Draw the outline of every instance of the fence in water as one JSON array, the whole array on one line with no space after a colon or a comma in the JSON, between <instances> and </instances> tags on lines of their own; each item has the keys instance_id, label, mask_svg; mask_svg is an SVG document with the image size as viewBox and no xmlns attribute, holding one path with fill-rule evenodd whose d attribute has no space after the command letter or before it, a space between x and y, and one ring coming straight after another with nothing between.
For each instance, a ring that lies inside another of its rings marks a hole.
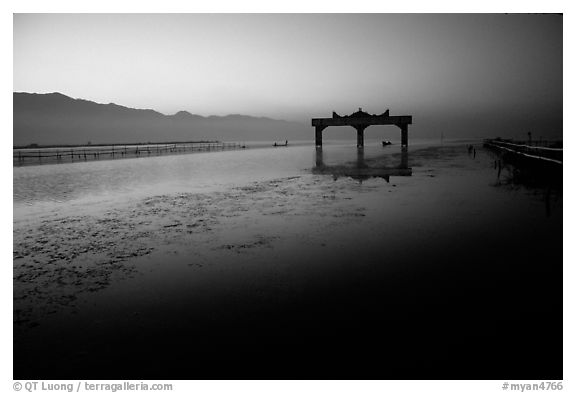
<instances>
[{"instance_id":1,"label":"fence in water","mask_svg":"<svg viewBox=\"0 0 576 393\"><path fill-rule=\"evenodd\" d=\"M520 158L532 160L536 162L541 161L541 162L552 163L562 165L563 159L563 149L561 146L560 142L550 143L551 142L541 143L537 146L523 142L519 142L494 139L488 139L484 140L484 146L494 149L497 149L506 154L514 154Z\"/></svg>"},{"instance_id":2,"label":"fence in water","mask_svg":"<svg viewBox=\"0 0 576 393\"><path fill-rule=\"evenodd\" d=\"M13 148L13 162L14 166L50 164L69 162L77 162L93 160L130 158L154 156L168 154L177 154L197 152L218 151L245 148L244 144L233 142L225 142L211 141L207 142L182 142L164 143L130 144L91 145L67 147L33 147Z\"/></svg>"}]
</instances>

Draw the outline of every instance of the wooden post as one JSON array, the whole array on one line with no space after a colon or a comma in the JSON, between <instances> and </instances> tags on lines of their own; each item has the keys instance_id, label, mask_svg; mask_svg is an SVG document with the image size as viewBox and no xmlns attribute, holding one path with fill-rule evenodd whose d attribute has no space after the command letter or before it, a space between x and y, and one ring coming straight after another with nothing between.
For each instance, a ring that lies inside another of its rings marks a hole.
<instances>
[{"instance_id":1,"label":"wooden post","mask_svg":"<svg viewBox=\"0 0 576 393\"><path fill-rule=\"evenodd\" d=\"M407 124L403 124L400 126L401 130L401 146L407 148L408 146L408 126Z\"/></svg>"},{"instance_id":2,"label":"wooden post","mask_svg":"<svg viewBox=\"0 0 576 393\"><path fill-rule=\"evenodd\" d=\"M321 148L322 144L322 135L323 127L319 126L316 126L315 129L315 144L318 148L319 145Z\"/></svg>"},{"instance_id":3,"label":"wooden post","mask_svg":"<svg viewBox=\"0 0 576 393\"><path fill-rule=\"evenodd\" d=\"M368 127L366 126L355 126L355 127L357 131L357 147L359 148L363 148L364 146L364 130Z\"/></svg>"},{"instance_id":4,"label":"wooden post","mask_svg":"<svg viewBox=\"0 0 576 393\"><path fill-rule=\"evenodd\" d=\"M408 167L408 151L407 147L403 147L402 149L401 147L401 164L400 168L403 169L407 169Z\"/></svg>"},{"instance_id":5,"label":"wooden post","mask_svg":"<svg viewBox=\"0 0 576 393\"><path fill-rule=\"evenodd\" d=\"M316 161L315 163L317 168L320 168L324 166L323 157L323 151L321 146L317 146L316 149Z\"/></svg>"},{"instance_id":6,"label":"wooden post","mask_svg":"<svg viewBox=\"0 0 576 393\"><path fill-rule=\"evenodd\" d=\"M366 167L365 160L364 149L362 148L358 149L357 150L357 162L356 164L357 168L362 168Z\"/></svg>"}]
</instances>

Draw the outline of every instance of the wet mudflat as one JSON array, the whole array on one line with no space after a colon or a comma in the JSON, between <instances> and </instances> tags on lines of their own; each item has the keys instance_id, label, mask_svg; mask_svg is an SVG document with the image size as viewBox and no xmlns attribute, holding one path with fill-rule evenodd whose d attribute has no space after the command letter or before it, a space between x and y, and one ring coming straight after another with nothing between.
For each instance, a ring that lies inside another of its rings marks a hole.
<instances>
[{"instance_id":1,"label":"wet mudflat","mask_svg":"<svg viewBox=\"0 0 576 393\"><path fill-rule=\"evenodd\" d=\"M14 377L18 379L62 378L199 379L223 378L502 379L549 379L562 378L562 192L523 187L507 181L506 173L497 175L492 154L480 150L475 158L467 154L465 146L455 145L414 148L407 159L413 176L370 177L359 179L343 175L342 166L358 167L356 155L342 162L340 153L325 147L320 166L317 155L287 166L278 176L262 170L256 179L247 177L235 184L224 179L214 188L207 180L189 193L186 172L164 192L133 193L121 203L78 199L69 213L54 205L36 220L22 214L14 229ZM402 159L393 149L390 154L367 154L362 164L376 168L396 166ZM313 169L338 164L337 173ZM244 175L255 168L247 165Z\"/></svg>"}]
</instances>

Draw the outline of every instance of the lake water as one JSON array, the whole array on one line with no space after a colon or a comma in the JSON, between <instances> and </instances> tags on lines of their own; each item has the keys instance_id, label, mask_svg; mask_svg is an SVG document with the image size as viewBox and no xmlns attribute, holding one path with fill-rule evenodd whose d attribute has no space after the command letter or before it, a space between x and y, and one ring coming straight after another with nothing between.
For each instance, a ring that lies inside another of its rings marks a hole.
<instances>
[{"instance_id":1,"label":"lake water","mask_svg":"<svg viewBox=\"0 0 576 393\"><path fill-rule=\"evenodd\" d=\"M476 144L477 154L468 154L464 143L446 143L442 147L419 141L412 142L407 159L411 176L347 176L371 169L396 168L403 163L399 147L368 143L362 154L349 142L325 144L320 157L312 144L181 155L14 168L14 242L15 378L133 379L304 378L321 379L554 379L562 376L562 189L524 186L511 166L499 172L494 165L497 158Z\"/></svg>"},{"instance_id":2,"label":"lake water","mask_svg":"<svg viewBox=\"0 0 576 393\"><path fill-rule=\"evenodd\" d=\"M300 174L316 165L316 154L312 143L300 143L286 147L267 147L257 145L240 150L97 161L18 167L13 168L13 182L14 216L16 220L45 213L55 214L72 209L88 209L92 207L122 203L161 193L194 192L208 192L253 182ZM356 149L347 142L341 143L325 143L323 158L326 165L356 160ZM399 146L388 146L384 148L376 142L368 142L365 148L365 158L369 159L386 153L391 154L400 152ZM427 142L419 141L414 146L424 147Z\"/></svg>"}]
</instances>

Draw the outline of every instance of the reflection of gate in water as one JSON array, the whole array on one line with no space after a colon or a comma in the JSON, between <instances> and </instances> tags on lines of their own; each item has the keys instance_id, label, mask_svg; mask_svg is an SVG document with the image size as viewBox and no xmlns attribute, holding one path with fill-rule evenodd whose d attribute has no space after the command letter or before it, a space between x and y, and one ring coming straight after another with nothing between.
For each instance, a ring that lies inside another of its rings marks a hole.
<instances>
[{"instance_id":1,"label":"reflection of gate in water","mask_svg":"<svg viewBox=\"0 0 576 393\"><path fill-rule=\"evenodd\" d=\"M314 174L326 174L334 176L336 178L344 176L353 178L362 181L374 177L384 178L388 183L390 176L412 176L412 169L408 167L408 152L406 148L401 149L400 158L400 162L398 166L383 166L371 165L365 160L364 149L357 149L357 160L341 165L326 165L324 162L324 156L322 147L316 147L316 164L312 171Z\"/></svg>"}]
</instances>

